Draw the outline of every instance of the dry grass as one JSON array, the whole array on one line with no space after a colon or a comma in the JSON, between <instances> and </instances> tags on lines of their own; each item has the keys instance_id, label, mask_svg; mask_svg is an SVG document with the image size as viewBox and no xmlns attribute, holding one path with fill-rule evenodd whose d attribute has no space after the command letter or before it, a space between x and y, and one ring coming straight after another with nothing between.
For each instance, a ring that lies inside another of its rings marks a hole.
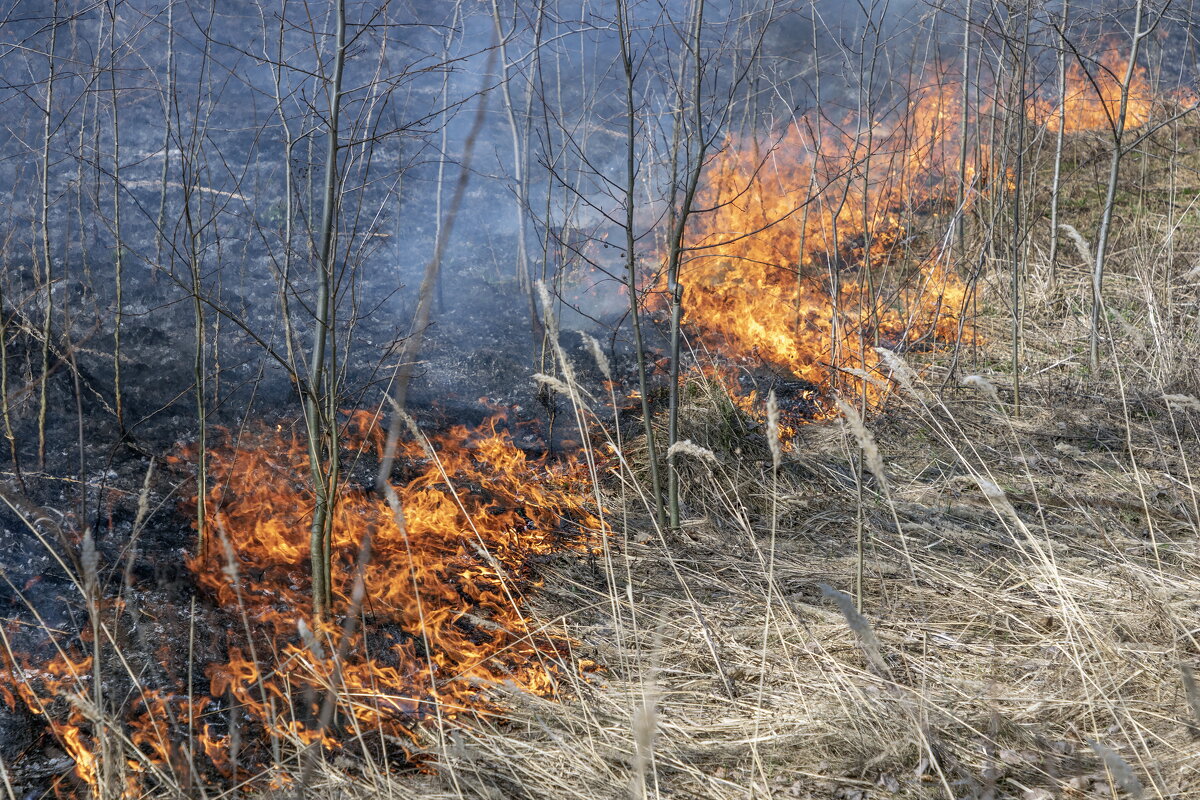
<instances>
[{"instance_id":1,"label":"dry grass","mask_svg":"<svg viewBox=\"0 0 1200 800\"><path fill-rule=\"evenodd\" d=\"M1107 288L1109 358L1098 375L1086 373L1088 271L1082 263L1062 269L1059 297L1039 297L1035 279L1025 329L1022 409L1011 408L1004 267L982 290L984 340L950 380L945 353L921 365L910 389L898 385L884 412L864 422L883 462L860 466L862 433L836 423L802 427L773 480L767 430L730 408L708 383L693 384L682 433L691 443L681 459L687 520L682 536L655 531L636 488L637 466L614 463L604 478L614 535L601 563L564 562L547 579L537 608L576 641L576 656L604 664L604 671L575 679L557 702L513 694L508 722L459 728L438 751L440 772L421 781L429 797L948 797L1200 797L1200 702L1191 672L1200 664L1200 611L1197 365L1198 233L1194 220L1147 206L1120 226ZM862 616L854 610L859 520L866 535ZM411 784L360 787L363 796L410 792ZM625 443L631 461L643 456L636 441ZM1083 231L1092 222L1065 216Z\"/></svg>"},{"instance_id":2,"label":"dry grass","mask_svg":"<svg viewBox=\"0 0 1200 800\"><path fill-rule=\"evenodd\" d=\"M655 529L643 495L644 445L639 439L618 441L602 397L594 403L573 377L597 366L577 364L546 384L567 396L612 452L596 463L612 533L596 560L566 558L551 568L533 605L535 618L573 641L560 698L540 698L499 687L508 717L424 730L436 772L396 777L383 765L328 758L306 789L310 797L599 798L917 797L1026 798L1200 797L1200 702L1191 672L1200 666L1200 533L1199 272L1200 232L1193 218L1147 207L1120 226L1108 284L1108 359L1099 374L1086 374L1088 272L1083 264L1063 267L1058 297L1050 297L1033 264L1024 347L1023 406L1011 408L1004 266L982 287L982 345L962 354L958 375L948 375L949 353L933 354L895 388L882 414L801 428L774 470L768 430L734 409L709 382L688 384L678 463L687 524L678 536ZM861 615L856 609L859 530L863 535ZM598 673L575 669L584 658L604 666ZM1086 233L1089 218L1065 219Z\"/></svg>"},{"instance_id":3,"label":"dry grass","mask_svg":"<svg viewBox=\"0 0 1200 800\"><path fill-rule=\"evenodd\" d=\"M681 459L689 518L683 535L642 537L650 520L618 464L604 481L614 513L626 484L624 514L609 514L615 533L601 563L564 562L547 578L538 606L541 615L574 637L577 658L598 660L606 670L574 680L558 702L512 694L508 722L455 729L437 750L440 772L419 780L426 796L564 798L627 797L1200 797L1200 719L1190 670L1200 662L1196 620L1200 591L1195 443L1200 411L1186 396L1164 399L1162 386L1182 382L1121 337L1104 376L1071 384L1067 366L1046 370L1032 357L1020 416L1006 404L1008 379L999 373L939 392L945 375L939 363L925 364L911 390L898 389L884 413L865 422L878 446L889 490L865 470L861 512L867 539L862 617L847 594L855 588L859 448L853 431L836 423L803 427L784 457L775 488L766 432L696 384L682 435L716 455ZM1086 329L1052 328L1048 318L1030 325L1032 352L1082 344ZM407 793L412 783L356 784L363 797ZM330 795L352 792L350 784L330 778Z\"/></svg>"},{"instance_id":4,"label":"dry grass","mask_svg":"<svg viewBox=\"0 0 1200 800\"><path fill-rule=\"evenodd\" d=\"M638 785L639 742L653 742L651 794L710 797L843 795L1020 796L1033 789L1104 797L1124 780L1111 765L1124 763L1148 796L1181 796L1200 784L1197 744L1180 666L1198 658L1193 632L1198 584L1190 488L1171 488L1164 466L1145 464L1135 476L1126 452L1049 409L1009 422L966 397L951 405L908 403L904 417L880 423L878 431L895 488L894 504L912 553L913 581L881 496L869 490L866 628L823 595L821 584L849 590L854 581L855 492L842 436L831 430L808 430L784 468L775 552L765 552L767 491L754 499L728 492L746 466L732 463L690 482L692 506L713 509L676 542L631 546L615 560L620 584L609 597L595 589L593 609L574 613L567 627L609 673L576 687L577 701L519 703L515 724L527 731L467 732L463 760L445 766L485 776L511 775L511 793L537 797L614 796ZM590 582L565 575L547 581L571 603ZM1117 430L1120 418L1095 405L1090 422ZM1139 440L1152 442L1156 427L1139 419ZM642 730L649 702L657 724L652 738ZM983 479L1006 491L980 490ZM773 557L774 580L767 580L767 560ZM720 672L734 685L729 697ZM739 500L759 508L728 507Z\"/></svg>"}]
</instances>

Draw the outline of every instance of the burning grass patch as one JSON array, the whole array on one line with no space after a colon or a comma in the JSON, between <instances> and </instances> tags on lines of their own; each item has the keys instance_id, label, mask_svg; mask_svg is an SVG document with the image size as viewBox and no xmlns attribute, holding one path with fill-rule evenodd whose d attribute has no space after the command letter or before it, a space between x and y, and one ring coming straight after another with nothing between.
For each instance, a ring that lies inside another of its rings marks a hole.
<instances>
[{"instance_id":1,"label":"burning grass patch","mask_svg":"<svg viewBox=\"0 0 1200 800\"><path fill-rule=\"evenodd\" d=\"M603 529L592 508L587 474L573 459L532 458L516 447L498 418L475 430L459 426L431 439L403 443L394 485L403 513L396 515L384 497L354 478L383 451L383 435L370 414L360 411L346 422L343 457L349 478L340 489L333 529L339 620L315 622L309 614L307 532L313 501L305 442L285 426L259 426L232 434L211 452L207 521L215 540L207 557L189 557L201 611L179 629L162 628L162 637L188 640L189 664L140 664L142 654L122 654L115 627L98 640L92 627L54 637L60 653L44 663L7 648L3 665L14 686L2 698L45 718L51 734L75 764L73 780L54 780L55 792L73 794L72 784L104 796L136 797L198 785L289 780L291 759L311 745L346 765L367 756L402 767L428 764L427 745L443 723L502 712L494 691L500 684L541 695L556 695L563 675L578 668L561 636L529 612L526 594L539 585L541 568L558 552L589 552ZM99 616L122 622L122 611L141 613L104 598ZM366 598L359 604L351 599L356 576L362 577ZM91 671L98 657L105 671Z\"/></svg>"}]
</instances>

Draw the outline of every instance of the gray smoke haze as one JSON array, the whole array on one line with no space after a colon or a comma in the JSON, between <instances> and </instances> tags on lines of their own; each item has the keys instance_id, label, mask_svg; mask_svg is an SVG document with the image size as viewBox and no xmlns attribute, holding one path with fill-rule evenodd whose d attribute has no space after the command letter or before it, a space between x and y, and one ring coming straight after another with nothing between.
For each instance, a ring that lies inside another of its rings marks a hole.
<instances>
[{"instance_id":1,"label":"gray smoke haze","mask_svg":"<svg viewBox=\"0 0 1200 800\"><path fill-rule=\"evenodd\" d=\"M332 3L160 0L101 3L44 0L12 4L0 24L0 225L5 313L34 326L47 302L41 261L42 149L51 71L47 192L56 330L66 339L104 352L114 329L118 203L128 382L139 419L176 403L191 382L191 263L196 263L209 326L205 363L228 390L267 378L278 401L291 391L278 362L287 357L280 297L287 295L301 352L310 338L328 106L326 79L332 66ZM524 382L539 349L519 271L552 283L563 299L563 327L616 332L612 341L624 342L622 196L626 109L613 2L456 2L348 3L349 36L340 124L336 331L341 366L360 398L377 397L397 341L408 334L416 286L444 225L457 177L467 168L471 179L446 250L427 358L443 360L460 383L463 363L487 351L504 351L503 382ZM705 5L703 133L718 147L730 137L771 136L820 103L824 117L852 128L865 118L884 119L901 105L914 77L932 65L954 68L965 6L919 2L727 2ZM631 44L635 73L638 257L649 273L656 270L669 178L690 3L631 3ZM994 70L1008 55L994 39L1014 17L1005 7L975 5L973 34L982 47L979 70ZM1046 59L1056 5L1033 9L1033 36ZM462 163L469 129L481 102L487 109L471 165ZM1079 38L1094 37L1100 6L1078 6ZM91 364L101 396L111 383L112 359ZM1179 82L1192 55L1172 62ZM429 383L430 399L446 387Z\"/></svg>"}]
</instances>

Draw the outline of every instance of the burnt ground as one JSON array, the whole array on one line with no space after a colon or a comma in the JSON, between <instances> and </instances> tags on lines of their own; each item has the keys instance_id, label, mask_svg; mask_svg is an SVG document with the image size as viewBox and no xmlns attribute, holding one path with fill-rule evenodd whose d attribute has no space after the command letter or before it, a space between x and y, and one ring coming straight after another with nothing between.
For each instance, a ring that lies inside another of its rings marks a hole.
<instances>
[{"instance_id":1,"label":"burnt ground","mask_svg":"<svg viewBox=\"0 0 1200 800\"><path fill-rule=\"evenodd\" d=\"M179 457L195 439L197 428L193 382L194 324L190 302L179 297L178 285L165 278L136 283L125 295L127 314L122 333L122 376L126 426L121 430L114 413L111 329L82 314L56 333L48 395L46 468L37 470L36 376L41 347L26 329L10 339L8 358L14 430L20 472L5 458L3 493L16 507L0 506L0 564L6 584L0 590L0 618L6 620L10 646L35 664L53 657L55 646L79 653L90 650L87 607L74 577L82 574L83 532L90 529L99 557L99 585L108 605L120 599L137 613L118 615L119 649L151 688L186 686L186 664L211 664L224 656L225 629L236 623L199 587L185 561L194 548L194 464ZM454 424L473 426L502 411L519 447L534 455L574 450L580 437L563 398L539 391L532 375L540 370L540 330L531 324L514 281L497 280L494 272L451 263L425 343L408 406L430 434ZM215 345L208 361L210 446L221 442L221 430L262 423L292 425L299 419L299 399L284 370L265 353L263 344L214 312L207 332ZM378 408L390 379L415 298L402 287L355 320L345 370L344 408ZM17 704L17 710L0 709L0 753L18 795L66 780L74 765L44 721ZM264 340L277 342L278 316L269 282L221 285L218 303ZM592 356L580 336L568 331L561 338L587 386L606 397ZM636 386L634 360L624 336L603 336L616 375L627 386ZM64 280L57 291L69 295L69 307L102 309L107 301L82 277ZM118 704L132 702L129 682L114 677L104 693ZM135 542L132 537L144 480L154 464L146 496L148 513ZM206 695L209 681L200 667L191 671L193 692ZM128 673L111 650L102 671L108 677ZM622 415L631 432L639 424L631 402ZM9 313L9 326L29 325L30 320ZM658 368L651 385L665 387L665 372ZM23 286L34 292L32 270L23 273ZM369 468L350 478L369 485ZM36 521L40 536L34 536L22 517ZM603 322L617 326L619 314Z\"/></svg>"}]
</instances>

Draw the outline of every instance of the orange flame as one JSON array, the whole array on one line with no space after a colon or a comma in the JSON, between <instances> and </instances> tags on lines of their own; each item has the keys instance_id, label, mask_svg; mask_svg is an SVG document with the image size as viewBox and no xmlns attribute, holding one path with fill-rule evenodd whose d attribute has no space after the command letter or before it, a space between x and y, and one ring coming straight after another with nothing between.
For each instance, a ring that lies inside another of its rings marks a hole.
<instances>
[{"instance_id":1,"label":"orange flame","mask_svg":"<svg viewBox=\"0 0 1200 800\"><path fill-rule=\"evenodd\" d=\"M0 695L10 708L15 708L17 696L31 713L46 718L51 731L75 765L73 771L77 778L95 792L99 786L97 762L93 747L84 731L89 725L80 704L71 699L86 697L86 686L93 663L91 656L75 656L61 650L40 667L28 663L14 664L6 647L0 651L0 670L11 678L16 691L16 696L6 686ZM21 658L21 654L13 653L14 657Z\"/></svg>"},{"instance_id":2,"label":"orange flame","mask_svg":"<svg viewBox=\"0 0 1200 800\"><path fill-rule=\"evenodd\" d=\"M730 142L709 167L698 205L713 211L696 215L690 233L697 255L680 270L686 318L707 345L742 363L766 362L814 385L823 397L841 380L860 386L845 370L870 370L877 361L871 346L929 339L950 340L958 336L967 287L936 253L923 259L904 292L886 293L883 276L919 248L902 221L906 214L940 215L952 210L959 178L961 85L941 79L918 86L896 124L857 125L851 118L836 126L816 115L802 117L769 149L757 140ZM963 166L967 183L974 182L978 170L973 158ZM878 400L878 390L867 384L867 393Z\"/></svg>"},{"instance_id":3,"label":"orange flame","mask_svg":"<svg viewBox=\"0 0 1200 800\"><path fill-rule=\"evenodd\" d=\"M480 690L507 681L535 693L552 693L559 668L555 643L526 621L523 592L536 584L534 560L564 546L583 547L602 526L587 506L586 474L576 461L529 460L493 418L478 432L459 426L433 441L431 454L414 442L401 443L397 459L414 473L397 491L403 519L397 519L384 497L362 488L344 484L335 507L332 539L340 601L348 607L351 580L361 549L370 547L364 574L370 630L348 637L334 626L313 624L308 635L295 636L307 608L308 518L314 499L307 483L308 457L303 439L269 431L210 455L215 482L209 496L210 525L226 537L236 563L236 572L216 559L195 566L200 582L228 608L243 603L255 625L269 631L276 646L269 651L230 647L228 662L209 667L212 696L229 698L273 736L336 746L336 736L317 728L312 698L337 685L336 715L363 730L412 739L416 723L435 712L445 718L493 710ZM353 458L369 450L381 454L384 439L369 413L356 412L346 428ZM564 523L580 533L571 540L561 536Z\"/></svg>"},{"instance_id":4,"label":"orange flame","mask_svg":"<svg viewBox=\"0 0 1200 800\"><path fill-rule=\"evenodd\" d=\"M1061 120L1064 130L1069 133L1111 129L1120 116L1122 88L1129 66L1128 45L1109 37L1102 44L1102 52L1095 62L1086 67L1076 60L1069 65L1066 72L1065 102L1060 109L1057 97L1053 100L1040 99L1034 102L1030 113L1034 121L1056 131ZM1152 87L1146 68L1136 64L1131 75L1124 119L1124 129L1136 128L1148 122L1156 104L1163 99Z\"/></svg>"},{"instance_id":5,"label":"orange flame","mask_svg":"<svg viewBox=\"0 0 1200 800\"><path fill-rule=\"evenodd\" d=\"M861 379L879 363L874 348L975 339L974 330L963 319L969 291L949 259L953 215L966 213L973 199L989 189L989 150L981 143L963 153L964 129L990 110L973 108L973 117L964 117L962 79L952 72L927 72L898 112L868 121L849 115L835 124L817 110L798 118L773 143L757 138L732 140L708 166L696 206L706 210L693 216L689 232L690 258L680 269L685 319L705 345L721 354L726 363L707 370L725 383L736 403L757 415L755 390L744 391L734 376L734 364L781 369L812 386L803 393L812 407L807 419L834 416L831 396L837 389L861 390L871 405L881 402L884 390ZM1039 99L1029 104L1032 121L1049 126L1064 118L1067 132L1107 128L1120 113L1122 88L1129 62L1116 39L1110 41L1090 72L1076 63L1068 70L1065 106ZM1125 111L1126 127L1143 126L1167 96L1154 92L1145 67L1132 69ZM1195 97L1179 90L1170 95L1179 103L1195 104ZM941 241L924 241L917 231L934 231ZM991 183L1013 190L1015 177Z\"/></svg>"},{"instance_id":6,"label":"orange flame","mask_svg":"<svg viewBox=\"0 0 1200 800\"><path fill-rule=\"evenodd\" d=\"M140 797L155 764L186 784L193 764L233 779L272 762L269 743L314 744L337 749L344 734L410 752L396 740L417 743L422 721L498 711L486 689L504 682L537 694L553 694L562 671L586 668L567 659L561 642L529 620L524 593L538 584L536 563L558 549L587 550L604 526L591 508L589 474L577 460L527 457L494 417L476 431L458 425L428 444L401 443L396 459L407 480L394 486L403 514L398 519L384 497L349 481L340 488L334 520L333 545L340 608L346 611L357 562L368 541L370 555L362 572L366 592L353 633L330 622L314 623L308 616L308 520L313 504L304 439L277 428L243 435L210 452L212 487L208 496L208 523L223 541L225 554L190 561L198 582L230 615L225 661L208 665L210 697L143 689L123 711L125 730L137 753L127 756L125 797ZM15 691L0 683L0 698L47 716L52 731L75 764L75 774L95 794L99 788L97 754L90 723L76 705L53 704L50 698L68 691L84 695L91 661L59 655L37 670L0 658ZM369 413L355 412L346 424L344 463L352 476L360 459L381 455L385 439ZM327 725L319 724L326 697L334 697ZM236 763L230 750L236 737L241 741ZM236 735L221 732L226 724L237 725Z\"/></svg>"}]
</instances>

